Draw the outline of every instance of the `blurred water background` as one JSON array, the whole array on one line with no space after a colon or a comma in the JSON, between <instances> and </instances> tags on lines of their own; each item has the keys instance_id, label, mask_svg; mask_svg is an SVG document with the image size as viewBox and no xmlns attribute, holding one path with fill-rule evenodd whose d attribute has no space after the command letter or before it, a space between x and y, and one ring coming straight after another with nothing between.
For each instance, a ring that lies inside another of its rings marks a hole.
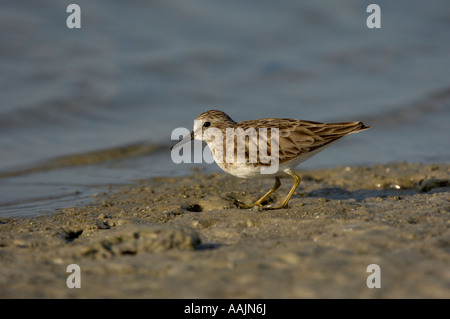
<instances>
[{"instance_id":1,"label":"blurred water background","mask_svg":"<svg viewBox=\"0 0 450 319\"><path fill-rule=\"evenodd\" d=\"M174 164L170 158L171 132L178 127L192 128L194 117L207 109L221 109L237 121L267 117L282 117L321 121L362 121L373 126L371 130L347 138L299 166L306 169L346 165L369 165L400 161L431 163L449 162L450 149L450 4L448 0L412 1L392 1L328 0L289 1L255 0L251 1L169 0L140 1L96 0L3 1L0 7L0 216L31 216L59 208L89 202L94 194L150 177L185 175L200 167L207 171L219 170L216 164ZM371 2L381 6L381 29L368 29L366 8ZM81 29L68 29L66 7L74 2L81 7Z\"/></svg>"}]
</instances>

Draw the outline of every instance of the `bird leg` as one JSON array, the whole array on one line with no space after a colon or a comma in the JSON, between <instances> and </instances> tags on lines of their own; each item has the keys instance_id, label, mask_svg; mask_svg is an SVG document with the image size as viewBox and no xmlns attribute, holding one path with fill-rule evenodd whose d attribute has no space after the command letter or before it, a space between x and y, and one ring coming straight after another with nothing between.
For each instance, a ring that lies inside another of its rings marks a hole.
<instances>
[{"instance_id":1,"label":"bird leg","mask_svg":"<svg viewBox=\"0 0 450 319\"><path fill-rule=\"evenodd\" d=\"M264 195L259 199L252 204L248 205L249 204L245 204L239 201L236 201L240 208L249 208L257 206L262 207L263 205L262 203L273 193L280 187L281 183L278 176L275 176L275 182L273 188L271 189Z\"/></svg>"},{"instance_id":2,"label":"bird leg","mask_svg":"<svg viewBox=\"0 0 450 319\"><path fill-rule=\"evenodd\" d=\"M290 191L280 206L276 207L270 207L272 206L264 207L264 209L279 209L286 208L288 207L288 203L293 194L300 183L301 180L299 176L298 176L289 169L283 170L292 177L293 177L294 181L294 185L292 187Z\"/></svg>"}]
</instances>

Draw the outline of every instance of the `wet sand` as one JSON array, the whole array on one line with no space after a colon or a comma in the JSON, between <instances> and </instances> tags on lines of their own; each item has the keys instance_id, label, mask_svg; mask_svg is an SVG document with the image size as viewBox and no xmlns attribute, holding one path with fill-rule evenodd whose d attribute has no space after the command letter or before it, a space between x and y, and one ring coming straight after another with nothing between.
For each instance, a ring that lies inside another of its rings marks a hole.
<instances>
[{"instance_id":1,"label":"wet sand","mask_svg":"<svg viewBox=\"0 0 450 319\"><path fill-rule=\"evenodd\" d=\"M0 218L0 298L318 298L450 298L450 164L427 165L399 163L366 167L347 167L310 171L297 171L303 181L291 200L289 209L273 210L252 209L244 210L236 207L235 200L252 202L273 186L273 178L243 180L221 173L194 173L190 176L178 178L153 178L104 194L97 194L95 202L84 207L70 207L55 213L32 218ZM68 264L78 264L81 269L81 289L69 289L66 285ZM381 270L381 288L368 288L366 282L368 276L367 265L378 264ZM281 178L282 185L269 201L280 202L291 188L292 178Z\"/></svg>"}]
</instances>

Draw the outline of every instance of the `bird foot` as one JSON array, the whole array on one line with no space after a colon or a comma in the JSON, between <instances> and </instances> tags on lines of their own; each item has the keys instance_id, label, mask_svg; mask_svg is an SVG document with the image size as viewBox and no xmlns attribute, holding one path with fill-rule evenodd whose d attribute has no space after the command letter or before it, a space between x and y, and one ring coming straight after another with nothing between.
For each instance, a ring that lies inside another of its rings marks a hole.
<instances>
[{"instance_id":1,"label":"bird foot","mask_svg":"<svg viewBox=\"0 0 450 319\"><path fill-rule=\"evenodd\" d=\"M270 210L286 208L290 207L287 204L283 206L283 205L277 207L267 206L267 204L272 201L271 200L267 200L259 201L259 200L251 204L247 204L238 199L229 196L228 199L232 201L235 205L242 209L249 209L254 207L258 207L263 210Z\"/></svg>"},{"instance_id":2,"label":"bird foot","mask_svg":"<svg viewBox=\"0 0 450 319\"><path fill-rule=\"evenodd\" d=\"M243 209L247 209L255 207L262 207L264 206L260 203L256 202L252 204L246 204L242 202L239 200L235 199L234 202L239 208Z\"/></svg>"}]
</instances>

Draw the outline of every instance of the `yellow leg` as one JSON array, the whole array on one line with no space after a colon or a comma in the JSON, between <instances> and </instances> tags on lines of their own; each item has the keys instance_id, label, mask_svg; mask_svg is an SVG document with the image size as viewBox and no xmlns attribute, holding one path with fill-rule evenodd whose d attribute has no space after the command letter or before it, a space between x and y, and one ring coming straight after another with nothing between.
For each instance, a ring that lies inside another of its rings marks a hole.
<instances>
[{"instance_id":1,"label":"yellow leg","mask_svg":"<svg viewBox=\"0 0 450 319\"><path fill-rule=\"evenodd\" d=\"M281 183L278 176L275 177L275 182L273 188L270 190L263 196L255 202L253 204L249 205L243 203L237 202L238 205L242 208L250 208L255 206L259 206L261 207L263 206L262 203L263 202L273 193L280 187Z\"/></svg>"},{"instance_id":2,"label":"yellow leg","mask_svg":"<svg viewBox=\"0 0 450 319\"><path fill-rule=\"evenodd\" d=\"M285 172L291 176L294 180L294 184L291 189L290 191L280 206L276 207L265 207L265 209L280 209L288 207L288 203L293 194L300 183L301 180L299 176L298 176L289 169L286 169Z\"/></svg>"}]
</instances>

